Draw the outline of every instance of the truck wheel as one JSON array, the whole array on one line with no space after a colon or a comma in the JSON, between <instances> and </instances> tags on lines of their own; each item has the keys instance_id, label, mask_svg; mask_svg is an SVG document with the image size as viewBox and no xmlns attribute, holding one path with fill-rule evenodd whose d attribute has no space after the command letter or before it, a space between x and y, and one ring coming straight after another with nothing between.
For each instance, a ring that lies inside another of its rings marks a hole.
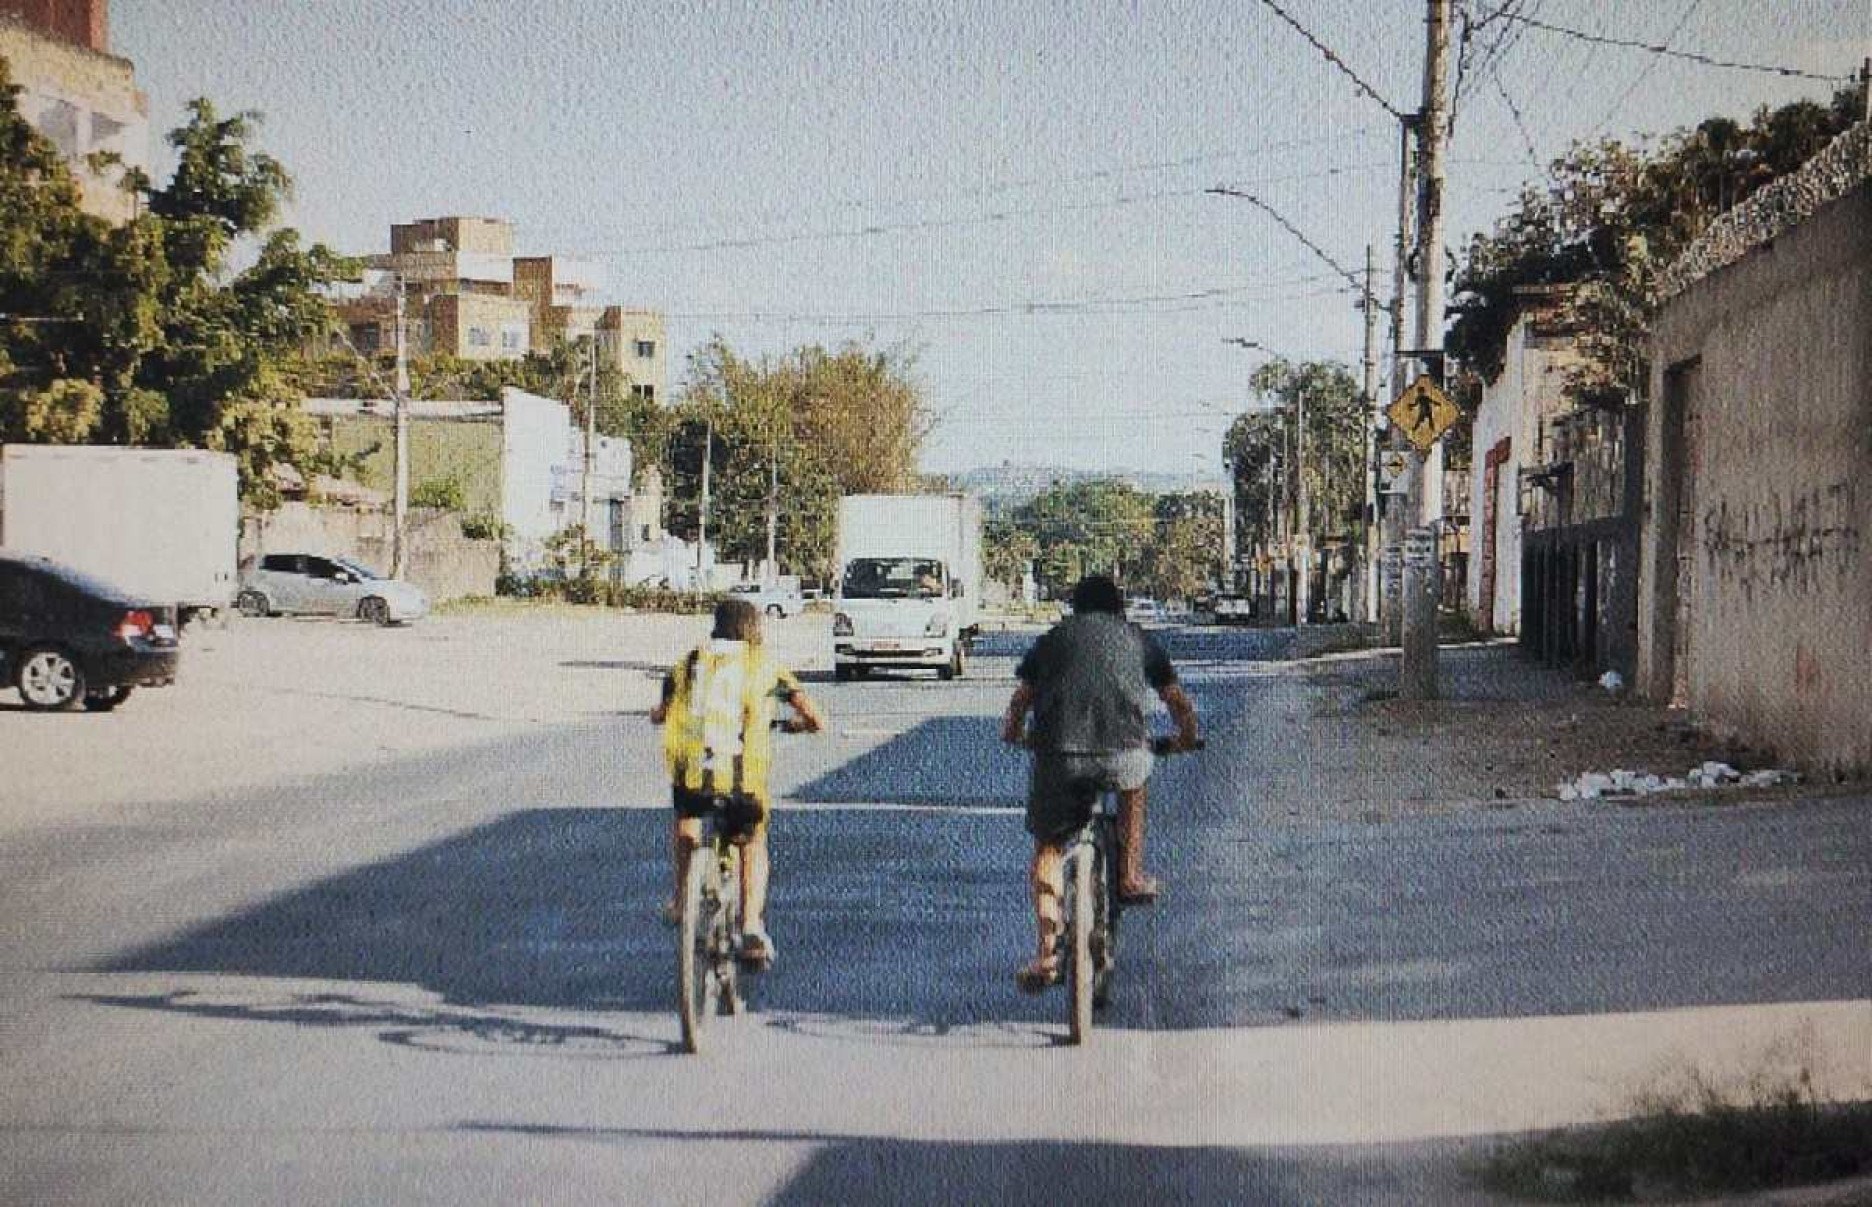
<instances>
[{"instance_id":1,"label":"truck wheel","mask_svg":"<svg viewBox=\"0 0 1872 1207\"><path fill-rule=\"evenodd\" d=\"M848 665L839 664L834 667L834 677L836 682L845 682L852 679L854 668Z\"/></svg>"},{"instance_id":2,"label":"truck wheel","mask_svg":"<svg viewBox=\"0 0 1872 1207\"><path fill-rule=\"evenodd\" d=\"M96 712L108 712L113 710L129 698L133 690L128 684L116 687L104 689L98 692L89 693L84 697L83 706L86 710Z\"/></svg>"},{"instance_id":3,"label":"truck wheel","mask_svg":"<svg viewBox=\"0 0 1872 1207\"><path fill-rule=\"evenodd\" d=\"M55 647L40 646L28 649L20 661L16 679L16 685L27 707L36 711L67 710L76 707L86 694L84 674L70 656Z\"/></svg>"},{"instance_id":4,"label":"truck wheel","mask_svg":"<svg viewBox=\"0 0 1872 1207\"><path fill-rule=\"evenodd\" d=\"M269 615L270 607L268 599L258 591L247 590L240 593L236 600L236 607L244 617L257 618Z\"/></svg>"},{"instance_id":5,"label":"truck wheel","mask_svg":"<svg viewBox=\"0 0 1872 1207\"><path fill-rule=\"evenodd\" d=\"M769 604L766 608L766 615L771 618L780 619L784 618L786 614L784 608L779 604Z\"/></svg>"}]
</instances>

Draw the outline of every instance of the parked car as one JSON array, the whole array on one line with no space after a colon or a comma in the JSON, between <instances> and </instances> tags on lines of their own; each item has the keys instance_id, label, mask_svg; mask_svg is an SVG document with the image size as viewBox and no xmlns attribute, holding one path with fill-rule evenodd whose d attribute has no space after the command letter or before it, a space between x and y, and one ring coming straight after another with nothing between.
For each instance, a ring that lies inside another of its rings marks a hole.
<instances>
[{"instance_id":1,"label":"parked car","mask_svg":"<svg viewBox=\"0 0 1872 1207\"><path fill-rule=\"evenodd\" d=\"M125 701L137 686L163 686L174 681L179 655L175 609L127 593L86 574L43 557L0 553L0 681L17 689L29 710L63 710L82 706L93 711L110 711Z\"/></svg>"},{"instance_id":2,"label":"parked car","mask_svg":"<svg viewBox=\"0 0 1872 1207\"><path fill-rule=\"evenodd\" d=\"M805 601L800 590L782 585L766 587L756 583L743 583L730 588L728 592L729 598L746 600L767 616L781 618L795 614L804 609Z\"/></svg>"},{"instance_id":3,"label":"parked car","mask_svg":"<svg viewBox=\"0 0 1872 1207\"><path fill-rule=\"evenodd\" d=\"M1128 602L1126 608L1126 619L1138 624L1162 624L1168 621L1168 613L1163 604L1154 599L1146 598L1137 598Z\"/></svg>"},{"instance_id":4,"label":"parked car","mask_svg":"<svg viewBox=\"0 0 1872 1207\"><path fill-rule=\"evenodd\" d=\"M1254 600L1247 596L1226 594L1216 597L1212 610L1215 623L1225 625L1245 625L1253 622L1256 616L1256 606Z\"/></svg>"},{"instance_id":5,"label":"parked car","mask_svg":"<svg viewBox=\"0 0 1872 1207\"><path fill-rule=\"evenodd\" d=\"M243 572L235 604L243 614L252 617L285 614L323 614L357 618L384 626L419 619L429 611L429 600L419 588L400 580L382 577L363 565L347 559L296 553L269 553Z\"/></svg>"}]
</instances>

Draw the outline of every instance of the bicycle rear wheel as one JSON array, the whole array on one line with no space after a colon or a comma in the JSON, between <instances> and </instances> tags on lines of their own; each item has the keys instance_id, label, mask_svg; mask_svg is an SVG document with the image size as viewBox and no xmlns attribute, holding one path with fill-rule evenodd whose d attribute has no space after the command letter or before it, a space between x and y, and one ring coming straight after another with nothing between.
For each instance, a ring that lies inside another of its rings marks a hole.
<instances>
[{"instance_id":1,"label":"bicycle rear wheel","mask_svg":"<svg viewBox=\"0 0 1872 1207\"><path fill-rule=\"evenodd\" d=\"M1089 1040L1093 1026L1093 996L1098 973L1091 953L1091 940L1094 906L1094 849L1088 844L1080 847L1071 858L1067 889L1067 929L1069 972L1070 1034L1073 1044L1084 1044Z\"/></svg>"},{"instance_id":2,"label":"bicycle rear wheel","mask_svg":"<svg viewBox=\"0 0 1872 1207\"><path fill-rule=\"evenodd\" d=\"M703 1028L714 1007L712 952L708 950L713 923L714 894L709 892L710 869L716 864L713 852L704 847L690 851L685 872L678 931L678 1001L683 1047L689 1053L701 1051Z\"/></svg>"}]
</instances>

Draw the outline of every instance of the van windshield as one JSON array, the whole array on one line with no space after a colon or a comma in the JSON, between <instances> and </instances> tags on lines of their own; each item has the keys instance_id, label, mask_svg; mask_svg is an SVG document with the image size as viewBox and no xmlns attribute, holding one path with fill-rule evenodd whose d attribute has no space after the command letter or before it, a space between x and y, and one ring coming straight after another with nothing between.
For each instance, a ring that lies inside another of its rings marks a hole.
<instances>
[{"instance_id":1,"label":"van windshield","mask_svg":"<svg viewBox=\"0 0 1872 1207\"><path fill-rule=\"evenodd\" d=\"M857 558L847 564L841 590L845 598L937 598L943 595L943 567L939 561L912 558L898 559Z\"/></svg>"}]
</instances>

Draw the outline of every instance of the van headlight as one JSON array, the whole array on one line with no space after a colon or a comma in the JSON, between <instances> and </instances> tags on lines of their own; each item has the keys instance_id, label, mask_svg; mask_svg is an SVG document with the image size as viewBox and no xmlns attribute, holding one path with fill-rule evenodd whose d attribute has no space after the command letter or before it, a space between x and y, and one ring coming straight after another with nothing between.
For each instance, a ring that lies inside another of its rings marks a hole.
<instances>
[{"instance_id":1,"label":"van headlight","mask_svg":"<svg viewBox=\"0 0 1872 1207\"><path fill-rule=\"evenodd\" d=\"M852 636L855 632L850 616L840 611L833 617L833 635L838 636Z\"/></svg>"},{"instance_id":2,"label":"van headlight","mask_svg":"<svg viewBox=\"0 0 1872 1207\"><path fill-rule=\"evenodd\" d=\"M948 632L949 624L947 617L939 614L931 617L925 628L926 636L937 637L945 636Z\"/></svg>"}]
</instances>

